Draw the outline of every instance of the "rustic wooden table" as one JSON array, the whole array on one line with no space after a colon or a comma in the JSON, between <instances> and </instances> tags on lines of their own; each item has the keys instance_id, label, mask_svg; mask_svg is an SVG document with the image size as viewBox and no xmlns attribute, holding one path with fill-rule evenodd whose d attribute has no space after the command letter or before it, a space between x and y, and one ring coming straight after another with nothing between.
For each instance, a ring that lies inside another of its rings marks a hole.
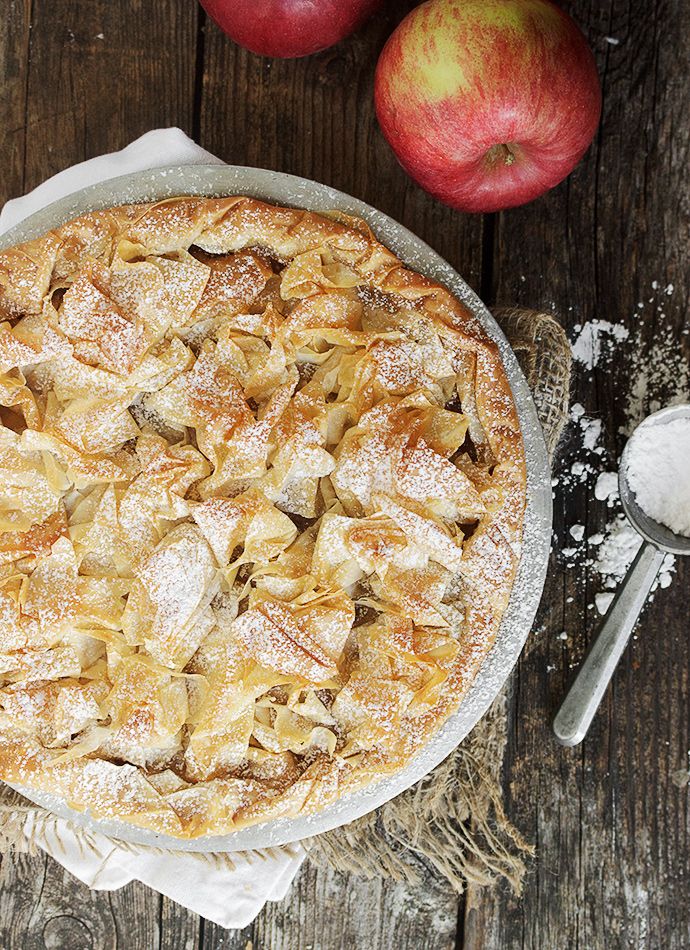
<instances>
[{"instance_id":1,"label":"rustic wooden table","mask_svg":"<svg viewBox=\"0 0 690 950\"><path fill-rule=\"evenodd\" d=\"M454 264L486 301L553 309L569 328L596 317L625 322L650 357L663 325L688 344L688 69L690 8L684 0L579 0L565 3L583 27L596 54L604 90L603 123L592 150L567 182L526 208L483 218L457 214L424 195L401 171L377 128L372 105L372 78L377 52L412 0L393 0L361 33L332 50L301 61L264 61L237 48L204 18L195 0L5 0L0 25L0 97L2 118L0 200L21 194L65 166L122 146L151 127L178 125L227 162L273 168L316 179L365 199L406 224ZM558 748L548 724L593 631L597 610L588 610L597 577L582 559L569 570L554 556L532 652L521 661L512 688L505 790L508 812L539 852L521 900L502 888L470 892L460 901L447 887L429 887L420 892L305 868L284 903L267 907L251 928L225 932L138 885L112 893L91 893L43 856L5 859L0 894L0 946L8 948L243 948L416 948L572 950L622 947L678 949L690 946L690 813L687 790L671 779L688 764L690 729L689 565L679 564L673 585L651 603L585 744L571 751ZM573 397L603 422L604 445L613 458L620 449L631 367L624 351L605 368L576 376ZM605 507L593 502L591 479L565 493L555 490L556 547L563 547L573 522L599 532L607 519ZM671 283L673 294L658 296Z\"/></svg>"}]
</instances>

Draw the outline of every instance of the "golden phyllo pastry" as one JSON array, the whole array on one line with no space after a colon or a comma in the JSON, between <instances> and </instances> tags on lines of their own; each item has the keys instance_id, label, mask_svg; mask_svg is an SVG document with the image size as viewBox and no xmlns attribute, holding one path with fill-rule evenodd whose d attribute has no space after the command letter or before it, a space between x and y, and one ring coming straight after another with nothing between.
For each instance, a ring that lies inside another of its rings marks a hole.
<instances>
[{"instance_id":1,"label":"golden phyllo pastry","mask_svg":"<svg viewBox=\"0 0 690 950\"><path fill-rule=\"evenodd\" d=\"M525 497L525 467L517 414L496 347L465 307L438 285L405 268L359 220L274 207L246 198L208 199L184 197L155 204L121 207L85 216L0 255L0 777L28 788L52 791L79 809L182 837L224 833L255 821L315 811L343 794L403 767L460 703L496 636L517 568Z\"/></svg>"}]
</instances>

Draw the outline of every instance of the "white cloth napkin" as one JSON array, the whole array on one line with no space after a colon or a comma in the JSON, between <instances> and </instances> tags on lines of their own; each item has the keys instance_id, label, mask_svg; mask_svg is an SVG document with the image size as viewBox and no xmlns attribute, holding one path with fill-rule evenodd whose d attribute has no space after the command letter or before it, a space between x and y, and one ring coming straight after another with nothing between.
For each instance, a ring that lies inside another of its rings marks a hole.
<instances>
[{"instance_id":1,"label":"white cloth napkin","mask_svg":"<svg viewBox=\"0 0 690 950\"><path fill-rule=\"evenodd\" d=\"M84 883L96 890L114 890L136 879L193 911L226 928L243 928L254 919L268 900L277 901L284 897L306 855L299 843L261 851L226 854L177 853L173 856L141 846L117 844L100 833L89 832L88 837L68 821L52 816L39 820L30 815L24 830L25 835ZM224 163L197 145L178 128L149 131L122 150L81 163L54 176L23 197L7 202L0 213L0 234L37 210L88 185L129 173L169 165Z\"/></svg>"},{"instance_id":2,"label":"white cloth napkin","mask_svg":"<svg viewBox=\"0 0 690 950\"><path fill-rule=\"evenodd\" d=\"M37 819L32 813L25 823L24 834L71 873L94 890L115 890L137 880L185 907L226 928L242 928L252 922L267 901L278 901L284 898L304 858L304 849L298 844L258 851L240 852L230 854L168 853L137 845L121 845L95 831L84 832L63 819L53 816Z\"/></svg>"}]
</instances>

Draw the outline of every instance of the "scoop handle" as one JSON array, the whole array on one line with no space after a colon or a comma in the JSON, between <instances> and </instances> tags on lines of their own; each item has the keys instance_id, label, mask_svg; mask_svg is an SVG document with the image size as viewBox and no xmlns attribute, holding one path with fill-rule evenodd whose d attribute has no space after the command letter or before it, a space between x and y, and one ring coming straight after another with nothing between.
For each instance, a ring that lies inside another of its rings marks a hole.
<instances>
[{"instance_id":1,"label":"scoop handle","mask_svg":"<svg viewBox=\"0 0 690 950\"><path fill-rule=\"evenodd\" d=\"M665 554L649 542L644 542L631 565L583 662L554 720L553 728L557 741L566 746L575 746L583 740L602 699L664 560Z\"/></svg>"}]
</instances>

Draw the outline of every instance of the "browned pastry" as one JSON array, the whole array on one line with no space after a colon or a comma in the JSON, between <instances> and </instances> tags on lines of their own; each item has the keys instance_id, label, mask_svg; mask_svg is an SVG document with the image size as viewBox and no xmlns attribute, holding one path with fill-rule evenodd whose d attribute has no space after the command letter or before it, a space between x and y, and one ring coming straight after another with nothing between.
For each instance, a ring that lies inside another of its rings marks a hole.
<instances>
[{"instance_id":1,"label":"browned pastry","mask_svg":"<svg viewBox=\"0 0 690 950\"><path fill-rule=\"evenodd\" d=\"M246 197L182 198L88 214L0 257L0 778L63 796L73 807L181 837L223 833L260 820L316 811L343 794L403 767L459 705L496 636L517 569L525 499L525 464L516 410L496 347L470 313L442 287L404 267L359 220L274 207Z\"/></svg>"}]
</instances>

